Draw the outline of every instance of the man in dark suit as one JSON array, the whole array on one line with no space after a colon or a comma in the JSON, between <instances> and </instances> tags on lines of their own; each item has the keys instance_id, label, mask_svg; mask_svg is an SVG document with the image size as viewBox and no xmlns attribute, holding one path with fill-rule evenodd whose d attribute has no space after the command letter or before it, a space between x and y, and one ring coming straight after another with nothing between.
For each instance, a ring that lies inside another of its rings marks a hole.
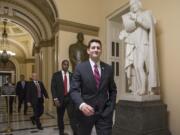
<instances>
[{"instance_id":1,"label":"man in dark suit","mask_svg":"<svg viewBox=\"0 0 180 135\"><path fill-rule=\"evenodd\" d=\"M48 98L48 95L46 90L42 82L37 80L37 75L38 74L34 73L32 75L32 81L28 82L27 91L27 99L28 105L31 105L33 109L33 116L31 118L32 123L35 124L36 124L37 128L41 130L43 129L41 125L40 118L41 114L42 115L44 111L44 104L43 106L44 101L44 97Z\"/></svg>"},{"instance_id":2,"label":"man in dark suit","mask_svg":"<svg viewBox=\"0 0 180 135\"><path fill-rule=\"evenodd\" d=\"M76 135L75 130L76 132L76 124L75 117L73 112L74 110L74 106L69 94L70 82L72 77L72 73L68 71L69 65L69 61L67 60L63 60L62 63L62 70L55 73L53 75L51 83L51 87L52 95L55 105L57 108L57 115L58 121L59 135L64 135L64 122L63 118L64 118L65 109L67 109L68 117L69 115L70 124L72 128L73 132L74 135Z\"/></svg>"},{"instance_id":3,"label":"man in dark suit","mask_svg":"<svg viewBox=\"0 0 180 135\"><path fill-rule=\"evenodd\" d=\"M95 126L97 134L98 135L111 135L112 131L112 127L113 121L112 121L114 106L115 108L116 97L117 89L116 91L116 86L114 80L112 67L100 61L100 57L102 49L101 41L96 39L93 39L89 42L87 52L89 55L89 61L84 62L78 65L77 66L74 74L72 79L70 93L72 99L75 103L78 108L79 108L77 117L78 119L78 134L81 135L90 135L92 130L93 126Z\"/></svg>"},{"instance_id":4,"label":"man in dark suit","mask_svg":"<svg viewBox=\"0 0 180 135\"><path fill-rule=\"evenodd\" d=\"M22 73L20 76L20 81L17 82L16 89L16 94L18 97L18 111L20 114L22 104L24 103L24 115L28 114L27 113L27 103L26 99L27 85L27 80L26 82L25 77Z\"/></svg>"}]
</instances>

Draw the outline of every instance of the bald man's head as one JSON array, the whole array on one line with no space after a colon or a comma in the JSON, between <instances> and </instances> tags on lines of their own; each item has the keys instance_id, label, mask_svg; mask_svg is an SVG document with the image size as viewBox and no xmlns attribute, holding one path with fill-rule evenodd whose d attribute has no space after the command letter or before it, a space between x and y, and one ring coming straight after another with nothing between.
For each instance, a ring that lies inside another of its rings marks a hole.
<instances>
[{"instance_id":1,"label":"bald man's head","mask_svg":"<svg viewBox=\"0 0 180 135\"><path fill-rule=\"evenodd\" d=\"M37 79L37 74L36 73L32 73L32 78L33 80L37 80L38 78Z\"/></svg>"}]
</instances>

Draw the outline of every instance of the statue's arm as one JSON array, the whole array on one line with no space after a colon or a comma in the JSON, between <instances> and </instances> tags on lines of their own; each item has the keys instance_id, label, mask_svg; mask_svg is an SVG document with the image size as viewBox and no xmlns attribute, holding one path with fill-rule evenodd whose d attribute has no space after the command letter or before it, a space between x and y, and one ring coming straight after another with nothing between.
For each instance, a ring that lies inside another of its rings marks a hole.
<instances>
[{"instance_id":1,"label":"statue's arm","mask_svg":"<svg viewBox=\"0 0 180 135\"><path fill-rule=\"evenodd\" d=\"M134 19L135 15L129 12L129 13L126 14L122 16L123 26L124 24L124 30L129 33L133 32L137 27L136 28L135 17Z\"/></svg>"},{"instance_id":2,"label":"statue's arm","mask_svg":"<svg viewBox=\"0 0 180 135\"><path fill-rule=\"evenodd\" d=\"M127 38L128 34L125 29L121 31L119 35L119 39L121 40L125 40Z\"/></svg>"},{"instance_id":3,"label":"statue's arm","mask_svg":"<svg viewBox=\"0 0 180 135\"><path fill-rule=\"evenodd\" d=\"M69 56L70 60L72 63L76 63L76 59L75 58L77 57L74 57L74 51L72 47L70 47L69 50Z\"/></svg>"},{"instance_id":4,"label":"statue's arm","mask_svg":"<svg viewBox=\"0 0 180 135\"><path fill-rule=\"evenodd\" d=\"M141 27L147 30L151 28L149 27L151 27L153 22L152 21L152 15L149 13L151 12L145 11L145 13L139 16L137 16L136 20L136 24Z\"/></svg>"}]
</instances>

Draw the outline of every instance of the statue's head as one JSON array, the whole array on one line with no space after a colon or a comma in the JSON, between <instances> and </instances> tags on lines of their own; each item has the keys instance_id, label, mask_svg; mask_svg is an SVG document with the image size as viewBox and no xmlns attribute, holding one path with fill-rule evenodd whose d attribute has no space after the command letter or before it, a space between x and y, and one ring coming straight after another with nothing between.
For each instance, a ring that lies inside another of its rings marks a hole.
<instances>
[{"instance_id":1,"label":"statue's head","mask_svg":"<svg viewBox=\"0 0 180 135\"><path fill-rule=\"evenodd\" d=\"M132 12L136 12L141 9L142 9L142 4L140 0L130 0L129 5L130 3L130 9Z\"/></svg>"},{"instance_id":2,"label":"statue's head","mask_svg":"<svg viewBox=\"0 0 180 135\"><path fill-rule=\"evenodd\" d=\"M82 32L79 32L77 35L77 37L78 41L82 42L84 40L84 36Z\"/></svg>"}]
</instances>

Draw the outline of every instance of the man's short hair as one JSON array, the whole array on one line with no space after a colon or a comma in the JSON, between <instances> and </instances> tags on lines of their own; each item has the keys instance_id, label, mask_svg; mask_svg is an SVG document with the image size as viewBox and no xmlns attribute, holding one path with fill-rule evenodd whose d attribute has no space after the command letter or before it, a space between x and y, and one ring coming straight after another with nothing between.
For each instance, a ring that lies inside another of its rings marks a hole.
<instances>
[{"instance_id":1,"label":"man's short hair","mask_svg":"<svg viewBox=\"0 0 180 135\"><path fill-rule=\"evenodd\" d=\"M64 64L66 62L70 63L69 62L66 58L65 60L63 60L61 64Z\"/></svg>"},{"instance_id":2,"label":"man's short hair","mask_svg":"<svg viewBox=\"0 0 180 135\"><path fill-rule=\"evenodd\" d=\"M89 41L87 49L88 48L90 48L91 44L94 42L98 43L98 45L99 43L102 48L102 44L100 40L96 39L93 39Z\"/></svg>"}]
</instances>

